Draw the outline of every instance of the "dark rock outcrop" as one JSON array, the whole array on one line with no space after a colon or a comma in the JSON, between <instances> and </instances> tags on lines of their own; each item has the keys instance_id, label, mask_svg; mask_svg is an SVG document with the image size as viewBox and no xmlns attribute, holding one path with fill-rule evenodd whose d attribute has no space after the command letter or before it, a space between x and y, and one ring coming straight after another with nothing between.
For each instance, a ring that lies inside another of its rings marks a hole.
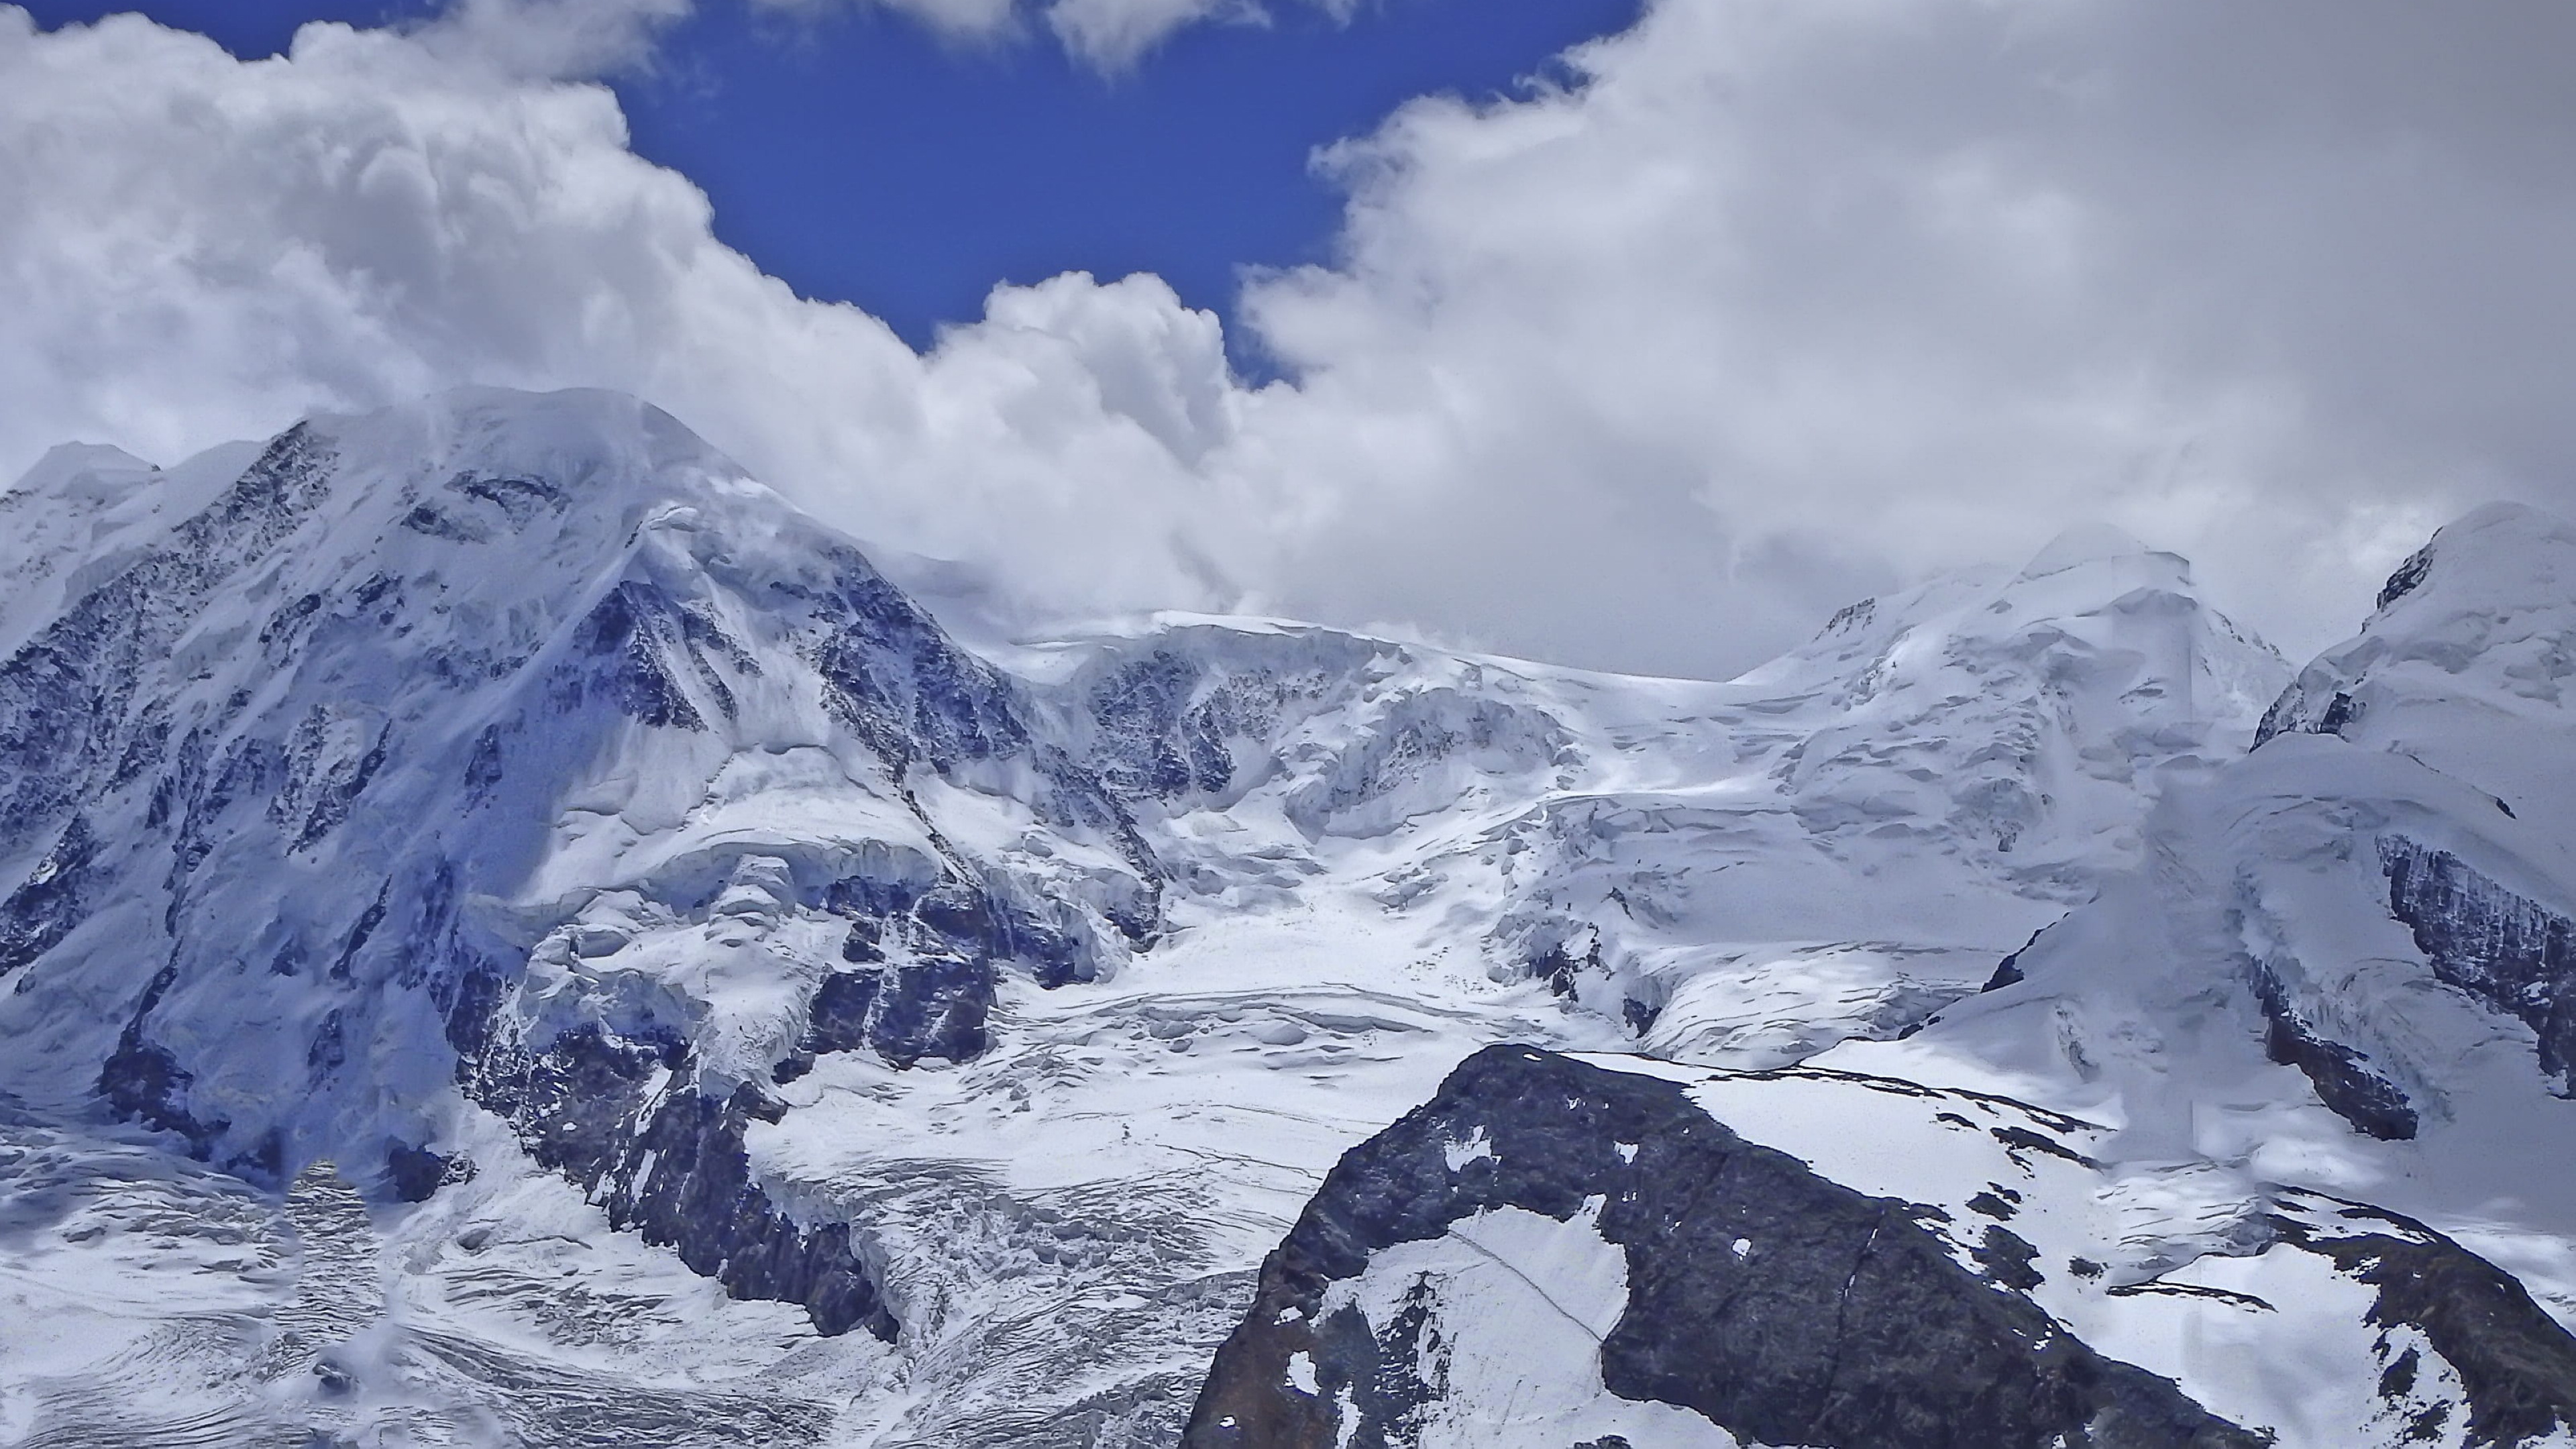
<instances>
[{"instance_id":1,"label":"dark rock outcrop","mask_svg":"<svg viewBox=\"0 0 2576 1449\"><path fill-rule=\"evenodd\" d=\"M1084 700L1094 722L1103 778L1112 788L1140 796L1168 799L1196 791L1212 793L1226 789L1235 768L1227 736L1247 728L1267 728L1275 722L1275 703L1247 697L1242 689L1213 688L1198 698L1206 672L1193 658L1159 649L1113 668L1091 683Z\"/></svg>"},{"instance_id":2,"label":"dark rock outcrop","mask_svg":"<svg viewBox=\"0 0 2576 1449\"><path fill-rule=\"evenodd\" d=\"M407 1202L427 1201L442 1186L471 1180L476 1170L470 1159L442 1154L432 1149L396 1142L387 1149L386 1180L399 1200Z\"/></svg>"},{"instance_id":3,"label":"dark rock outcrop","mask_svg":"<svg viewBox=\"0 0 2576 1449\"><path fill-rule=\"evenodd\" d=\"M689 655L694 641L682 623L686 617L655 588L630 580L609 591L576 628L573 651L555 668L551 682L555 706L569 710L590 697L610 701L621 713L648 725L693 731L706 729L705 721L677 674L678 660Z\"/></svg>"},{"instance_id":4,"label":"dark rock outcrop","mask_svg":"<svg viewBox=\"0 0 2576 1449\"><path fill-rule=\"evenodd\" d=\"M2345 731L2360 720L2365 706L2351 694L2342 690L2331 691L2321 708L2312 708L2313 702L2302 681L2294 682L2267 710L2258 725L2252 746L2257 748L2285 732L2345 736Z\"/></svg>"},{"instance_id":5,"label":"dark rock outcrop","mask_svg":"<svg viewBox=\"0 0 2576 1449\"><path fill-rule=\"evenodd\" d=\"M2382 1140L2413 1139L2419 1128L2419 1117L2402 1088L2374 1071L2361 1053L2319 1033L2297 1014L2277 977L2258 962L2250 970L2250 982L2266 1021L2265 1045L2268 1058L2276 1064L2294 1066L2307 1076L2320 1101L2363 1133Z\"/></svg>"},{"instance_id":6,"label":"dark rock outcrop","mask_svg":"<svg viewBox=\"0 0 2576 1449\"><path fill-rule=\"evenodd\" d=\"M2374 610L2383 610L2415 589L2429 576L2432 564L2431 549L2427 547L2416 551L2400 564L2383 584L2375 599Z\"/></svg>"},{"instance_id":7,"label":"dark rock outcrop","mask_svg":"<svg viewBox=\"0 0 2576 1449\"><path fill-rule=\"evenodd\" d=\"M607 1211L612 1226L674 1250L692 1270L720 1281L733 1297L800 1303L821 1333L833 1336L860 1327L889 1342L898 1330L847 1223L801 1224L773 1200L751 1174L743 1136L752 1120L776 1121L785 1110L745 1083L720 1099L692 1085L695 1062L676 1036L653 1034L630 1037L591 1027L566 1033L537 1053L497 1041L465 1076L468 1094L507 1118L533 1157L578 1185Z\"/></svg>"},{"instance_id":8,"label":"dark rock outcrop","mask_svg":"<svg viewBox=\"0 0 2576 1449\"><path fill-rule=\"evenodd\" d=\"M2466 1444L2519 1446L2576 1426L2576 1341L2510 1276L2420 1223L2380 1209L2296 1193L2269 1220L2280 1241L2330 1259L2344 1273L2378 1290L2367 1322L2384 1330L2411 1326L2458 1376L2466 1406ZM2410 1347L2392 1361L2379 1384L2382 1399L2403 1400L2418 1370L2420 1355ZM2449 1404L2436 1404L2412 1427L2411 1437L2433 1443L2445 1438Z\"/></svg>"},{"instance_id":9,"label":"dark rock outcrop","mask_svg":"<svg viewBox=\"0 0 2576 1449\"><path fill-rule=\"evenodd\" d=\"M25 967L66 938L91 908L88 875L99 848L84 817L74 816L50 852L25 881L0 902L0 977Z\"/></svg>"},{"instance_id":10,"label":"dark rock outcrop","mask_svg":"<svg viewBox=\"0 0 2576 1449\"><path fill-rule=\"evenodd\" d=\"M1382 1332L1353 1307L1324 1312L1327 1287L1360 1276L1381 1249L1440 1236L1452 1222L1490 1208L1517 1207L1565 1222L1597 1199L1599 1233L1626 1255L1629 1304L1600 1348L1602 1380L1613 1395L1686 1407L1744 1440L1835 1449L1996 1449L2000 1446L2258 1446L2267 1440L2206 1413L2166 1380L2093 1352L2010 1286L2031 1271L2024 1244L2006 1232L1987 1235L1995 1266L1984 1276L1960 1264L1907 1203L1869 1197L1822 1178L1789 1155L1746 1142L1694 1105L1679 1085L1521 1047L1491 1047L1462 1064L1432 1101L1344 1157L1263 1271L1254 1306L1217 1356L1183 1440L1191 1449L1399 1443L1446 1388L1423 1336L1437 1332L1426 1302L1408 1300ZM1452 1171L1443 1144L1478 1139L1491 1151ZM1319 1393L1291 1384L1290 1358L1305 1354Z\"/></svg>"},{"instance_id":11,"label":"dark rock outcrop","mask_svg":"<svg viewBox=\"0 0 2576 1449\"><path fill-rule=\"evenodd\" d=\"M2001 990L2023 982L2027 978L2020 964L2022 957L2034 947L2050 927L2044 926L2035 930L2021 947L2003 957L1987 981L1979 988L1981 993Z\"/></svg>"},{"instance_id":12,"label":"dark rock outcrop","mask_svg":"<svg viewBox=\"0 0 2576 1449\"><path fill-rule=\"evenodd\" d=\"M96 1086L100 1096L119 1117L140 1122L157 1131L175 1132L186 1140L191 1157L209 1161L230 1126L222 1119L204 1120L190 1112L186 1099L192 1077L169 1049L151 1039L148 1019L178 978L175 966L163 966L149 982L121 1033L116 1048L103 1064Z\"/></svg>"},{"instance_id":13,"label":"dark rock outcrop","mask_svg":"<svg viewBox=\"0 0 2576 1449\"><path fill-rule=\"evenodd\" d=\"M2540 1070L2560 1079L2562 1094L2570 1088L2570 1069L2576 1066L2576 921L2500 886L2452 854L2396 836L2382 836L2378 855L2389 882L2390 910L2409 930L2439 979L2528 1024L2537 1033Z\"/></svg>"}]
</instances>

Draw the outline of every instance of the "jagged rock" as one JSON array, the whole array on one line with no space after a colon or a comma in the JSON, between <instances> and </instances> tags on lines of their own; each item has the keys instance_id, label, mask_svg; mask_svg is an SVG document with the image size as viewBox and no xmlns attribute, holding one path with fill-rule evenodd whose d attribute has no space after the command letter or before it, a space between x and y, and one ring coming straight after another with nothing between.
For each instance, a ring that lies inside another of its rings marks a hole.
<instances>
[{"instance_id":1,"label":"jagged rock","mask_svg":"<svg viewBox=\"0 0 2576 1449\"><path fill-rule=\"evenodd\" d=\"M2408 928L2440 979L2525 1022L2538 1034L2538 1066L2564 1083L2576 1062L2576 922L2489 880L2450 852L2428 848L2399 835L2382 835L2377 853L2387 877L2390 909Z\"/></svg>"},{"instance_id":2,"label":"jagged rock","mask_svg":"<svg viewBox=\"0 0 2576 1449\"><path fill-rule=\"evenodd\" d=\"M2432 1443L2463 1430L2466 1444L2521 1445L2557 1440L2576 1424L2576 1342L2513 1278L2412 1219L2363 1205L2327 1201L2298 1204L2269 1218L2284 1241L2333 1261L2343 1273L2377 1290L2368 1321L2384 1330L2416 1329L2424 1342L2389 1354L2380 1395L2395 1404L2412 1400L2436 1358L2458 1378L2461 1400L2418 1408L2407 1426L2410 1438Z\"/></svg>"},{"instance_id":3,"label":"jagged rock","mask_svg":"<svg viewBox=\"0 0 2576 1449\"><path fill-rule=\"evenodd\" d=\"M1259 1294L1214 1364L1183 1441L1190 1445L1558 1445L1615 1438L1676 1447L1760 1442L1811 1446L2549 1444L2576 1426L2576 1341L2508 1275L2416 1220L2320 1194L2212 1177L2205 1168L2113 1168L2090 1155L2117 1141L2110 1131L1988 1094L1804 1068L1754 1073L1694 1072L1659 1063L1495 1046L1462 1064L1430 1102L1346 1156L1264 1267ZM2091 1345L2097 1331L2149 1358L2128 1363ZM2302 1367L2247 1373L2243 1355Z\"/></svg>"},{"instance_id":4,"label":"jagged rock","mask_svg":"<svg viewBox=\"0 0 2576 1449\"><path fill-rule=\"evenodd\" d=\"M2370 1069L2367 1058L2351 1047L2325 1037L2300 1018L2278 978L2258 962L2251 971L2254 990L2266 1021L2265 1046L2271 1061L2299 1068L2311 1081L2321 1103L2364 1133L2385 1140L2405 1140L2416 1136L2420 1118L2401 1087Z\"/></svg>"},{"instance_id":5,"label":"jagged rock","mask_svg":"<svg viewBox=\"0 0 2576 1449\"><path fill-rule=\"evenodd\" d=\"M1254 1306L1216 1359L1183 1441L1192 1447L1409 1444L1439 1412L1446 1389L1429 1286L1382 1328L1332 1290L1361 1278L1387 1249L1440 1237L1463 1219L1508 1208L1535 1214L1613 1244L1625 1261L1625 1305L1598 1348L1598 1380L1610 1396L1682 1407L1743 1440L1836 1449L1934 1449L1938 1446L2260 1446L2266 1439L2208 1414L2164 1379L2095 1354L2012 1288L2028 1284L2028 1245L1990 1227L2001 1270L1984 1278L1959 1263L1906 1203L1869 1197L1821 1177L1793 1157L1740 1139L1665 1079L1603 1069L1529 1048L1491 1047L1462 1065L1431 1102L1345 1157L1265 1267ZM1561 1364L1529 1366L1532 1374L1583 1372ZM1477 1143L1479 1154L1460 1163L1456 1143Z\"/></svg>"},{"instance_id":6,"label":"jagged rock","mask_svg":"<svg viewBox=\"0 0 2576 1449\"><path fill-rule=\"evenodd\" d=\"M86 887L98 847L85 818L74 816L55 845L23 883L0 902L0 977L19 970L62 942L87 914Z\"/></svg>"}]
</instances>

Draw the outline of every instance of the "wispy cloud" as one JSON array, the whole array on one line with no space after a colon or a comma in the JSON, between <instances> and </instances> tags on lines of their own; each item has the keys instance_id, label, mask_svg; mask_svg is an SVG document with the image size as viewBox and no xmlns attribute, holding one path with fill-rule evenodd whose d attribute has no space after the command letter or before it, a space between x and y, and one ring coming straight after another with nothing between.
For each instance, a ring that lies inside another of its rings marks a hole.
<instances>
[{"instance_id":1,"label":"wispy cloud","mask_svg":"<svg viewBox=\"0 0 2576 1449\"><path fill-rule=\"evenodd\" d=\"M452 0L448 7L413 34L423 48L458 62L488 66L516 76L535 79L571 79L618 73L647 63L663 30L693 12L695 0Z\"/></svg>"},{"instance_id":2,"label":"wispy cloud","mask_svg":"<svg viewBox=\"0 0 2576 1449\"><path fill-rule=\"evenodd\" d=\"M953 39L970 44L993 44L1046 33L1076 60L1105 75L1128 72L1173 34L1197 24L1266 24L1272 13L1258 0L748 0L768 11L814 16L874 7L901 14ZM1289 0L1347 20L1354 0Z\"/></svg>"}]
</instances>

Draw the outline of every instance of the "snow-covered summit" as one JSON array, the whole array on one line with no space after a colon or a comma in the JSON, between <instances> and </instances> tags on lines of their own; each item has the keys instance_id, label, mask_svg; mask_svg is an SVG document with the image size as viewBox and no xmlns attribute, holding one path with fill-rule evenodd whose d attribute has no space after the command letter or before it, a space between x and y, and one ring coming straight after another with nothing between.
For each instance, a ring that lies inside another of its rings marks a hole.
<instances>
[{"instance_id":1,"label":"snow-covered summit","mask_svg":"<svg viewBox=\"0 0 2576 1449\"><path fill-rule=\"evenodd\" d=\"M1958 921L2038 918L2034 939L1988 956L1987 988L1889 1034L1821 1009L1843 960L1821 952L1769 973L1701 966L1629 1053L1582 1060L1499 1046L1470 1060L1421 1106L1342 1160L1264 1266L1259 1295L1218 1357L1184 1443L1210 1446L1366 1437L1480 1444L1994 1444L2563 1445L2576 1435L2576 1180L2568 1175L2566 1077L2576 1058L2576 928L2560 812L2507 802L2503 781L2571 755L2563 727L2515 702L2546 683L2575 580L2553 566L2559 526L2489 509L2446 531L2363 634L2306 671L2373 702L2324 723L2288 692L2260 750L2242 752L2267 671L2201 667L2174 646L2208 647L2173 561L2099 537L2055 544L2026 570L1947 581L1906 602L1849 609L1813 645L1741 682L1781 694L1800 679L1842 692L1781 758L1797 762L1843 727L1869 740L2019 739L2014 774L2067 826L2112 821L2057 879L1989 872L1957 815L1926 803L1830 841L1867 904L1848 913L1910 943L1940 940L1902 875L1947 860ZM1780 881L1798 841L1783 833L1743 856L1690 859L1667 824L1649 832L1665 903ZM1755 1033L1705 1028L1768 1014L1809 1034L1780 1047L1784 1069L1697 1073L1673 1060L1762 1068ZM1750 913L1708 910L1672 936L1703 943ZM2117 739L2177 752L2122 772ZM2445 567L2480 581L2443 599ZM2217 722L2188 705L2232 698ZM1822 781L1790 771L1784 797Z\"/></svg>"},{"instance_id":2,"label":"snow-covered summit","mask_svg":"<svg viewBox=\"0 0 2576 1449\"><path fill-rule=\"evenodd\" d=\"M119 494L159 470L155 466L111 444L67 443L53 447L6 491L41 496Z\"/></svg>"},{"instance_id":3,"label":"snow-covered summit","mask_svg":"<svg viewBox=\"0 0 2576 1449\"><path fill-rule=\"evenodd\" d=\"M258 444L222 444L165 471L106 445L70 444L55 448L0 496L0 593L11 605L0 616L0 655L17 649L33 627L53 616L80 587L79 580L103 577L141 546L202 507L257 457Z\"/></svg>"},{"instance_id":4,"label":"snow-covered summit","mask_svg":"<svg viewBox=\"0 0 2576 1449\"><path fill-rule=\"evenodd\" d=\"M299 424L205 502L66 578L61 604L0 667L0 866L17 884L0 905L7 1090L47 1112L77 1118L95 1100L233 1172L273 1184L327 1158L381 1197L420 1197L480 1164L526 1154L742 1297L801 1303L821 1331L894 1328L845 1224L794 1215L745 1160L744 1133L777 1111L769 1087L831 1052L864 1051L898 1064L975 1054L999 970L1023 970L1052 984L1103 973L1157 928L1157 884L1126 812L1089 772L1031 732L1023 690L953 644L844 540L784 504L659 411L613 394L461 391L415 406Z\"/></svg>"},{"instance_id":5,"label":"snow-covered summit","mask_svg":"<svg viewBox=\"0 0 2576 1449\"><path fill-rule=\"evenodd\" d=\"M2576 798L2576 761L2563 746L2576 718L2576 525L2527 506L2499 503L2480 508L2444 528L2393 573L2359 635L2309 663L2266 716L2261 738L2296 732L2331 734L2368 748L2403 753L2508 800L2553 815L2547 802Z\"/></svg>"},{"instance_id":6,"label":"snow-covered summit","mask_svg":"<svg viewBox=\"0 0 2576 1449\"><path fill-rule=\"evenodd\" d=\"M1847 1035L1891 1034L1982 979L1993 959L2140 858L2140 825L2152 800L2242 752L2260 708L2287 672L2275 654L2200 599L2182 559L2137 548L2051 548L2037 568L1972 571L1843 609L1811 643L1672 712L1688 724L1624 726L1595 783L1541 799L1511 836L1528 848L1511 917L1535 950L1633 976L1629 997L1659 1012L1648 1047L1713 1064L1775 1066ZM1866 913L1851 909L1856 882L1869 893Z\"/></svg>"},{"instance_id":7,"label":"snow-covered summit","mask_svg":"<svg viewBox=\"0 0 2576 1449\"><path fill-rule=\"evenodd\" d=\"M2074 524L2059 533L2024 565L2019 576L2031 580L2087 563L2129 559L2155 552L2129 532L2106 521ZM2182 563L2178 555L2166 554L2162 556Z\"/></svg>"},{"instance_id":8,"label":"snow-covered summit","mask_svg":"<svg viewBox=\"0 0 2576 1449\"><path fill-rule=\"evenodd\" d=\"M2102 1155L2133 1163L2207 1162L2249 1184L2272 1182L2372 1198L2499 1254L2563 1317L2576 1310L2576 1220L2560 1142L2576 1123L2565 1097L2576 1056L2576 840L2564 813L2576 732L2558 697L2576 641L2576 529L2528 509L2497 505L2450 525L2396 573L2360 634L2308 664L2268 713L2260 747L2160 802L2148 821L2146 859L2013 957L1988 993L1953 1007L1907 1043L1846 1048L1826 1061L2003 1091L2121 1127Z\"/></svg>"}]
</instances>

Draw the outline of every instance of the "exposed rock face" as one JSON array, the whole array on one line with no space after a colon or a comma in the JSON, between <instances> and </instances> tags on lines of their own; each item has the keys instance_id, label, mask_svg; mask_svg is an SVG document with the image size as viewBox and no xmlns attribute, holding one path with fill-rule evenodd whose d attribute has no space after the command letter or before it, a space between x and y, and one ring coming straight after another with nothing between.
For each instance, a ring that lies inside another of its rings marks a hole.
<instances>
[{"instance_id":1,"label":"exposed rock face","mask_svg":"<svg viewBox=\"0 0 2576 1449\"><path fill-rule=\"evenodd\" d=\"M1214 794L1231 785L1235 768L1229 743L1236 735L1264 735L1277 726L1278 700L1256 689L1201 689L1208 672L1200 661L1164 648L1137 659L1119 661L1087 682L1084 701L1095 724L1104 774L1113 784L1142 795L1170 799L1194 790Z\"/></svg>"},{"instance_id":2,"label":"exposed rock face","mask_svg":"<svg viewBox=\"0 0 2576 1449\"><path fill-rule=\"evenodd\" d=\"M2379 858L2388 878L2390 910L2413 931L2416 942L2440 979L2525 1022L2538 1034L2539 1066L2566 1086L2571 1067L2576 1067L2576 923L2487 879L2456 856L2393 835L2380 837Z\"/></svg>"},{"instance_id":3,"label":"exposed rock face","mask_svg":"<svg viewBox=\"0 0 2576 1449\"><path fill-rule=\"evenodd\" d=\"M1218 1356L1189 1425L1188 1445L1555 1446L1571 1443L1852 1445L2556 1445L2576 1423L2576 1341L2509 1275L2415 1219L2310 1191L2259 1184L2199 1165L2112 1168L2087 1154L2115 1144L2111 1131L1993 1095L1808 1068L1733 1074L1496 1046L1462 1064L1431 1102L1346 1156L1264 1269L1256 1302Z\"/></svg>"},{"instance_id":4,"label":"exposed rock face","mask_svg":"<svg viewBox=\"0 0 2576 1449\"><path fill-rule=\"evenodd\" d=\"M1470 1215L1513 1207L1565 1223L1592 1209L1599 1236L1625 1252L1627 1305L1599 1346L1599 1377L1611 1395L1684 1407L1745 1441L1852 1449L1935 1449L1939 1446L2257 1446L2266 1439L2211 1416L2164 1379L2098 1355L2011 1287L2028 1269L2005 1231L1987 1234L1997 1260L1984 1277L1961 1264L1925 1227L1914 1205L1866 1196L1821 1177L1791 1156L1746 1142L1690 1101L1680 1085L1523 1048L1491 1047L1462 1065L1434 1100L1345 1157L1265 1268L1252 1310L1218 1356L1183 1441L1192 1447L1410 1444L1443 1388L1428 1300L1379 1329L1352 1305L1331 1306L1331 1287L1366 1273L1373 1257L1399 1244L1436 1238ZM1484 1149L1456 1168L1446 1145L1471 1142Z\"/></svg>"},{"instance_id":5,"label":"exposed rock face","mask_svg":"<svg viewBox=\"0 0 2576 1449\"><path fill-rule=\"evenodd\" d=\"M89 870L99 849L84 818L74 816L51 851L21 885L0 902L0 978L25 966L66 938L88 912L87 893Z\"/></svg>"},{"instance_id":6,"label":"exposed rock face","mask_svg":"<svg viewBox=\"0 0 2576 1449\"><path fill-rule=\"evenodd\" d=\"M2254 992L2265 1019L2265 1049L2272 1062L2297 1067L2310 1081L2322 1103L2364 1133L2383 1140L2405 1140L2416 1136L2420 1118L2401 1087L2371 1069L2366 1058L2352 1047L2323 1035L2300 1016L2279 979L2263 963L2254 962L2249 971Z\"/></svg>"},{"instance_id":7,"label":"exposed rock face","mask_svg":"<svg viewBox=\"0 0 2576 1449\"><path fill-rule=\"evenodd\" d=\"M159 671L190 619L175 603L217 592L237 569L290 534L328 492L332 451L301 425L275 440L252 467L212 505L176 526L167 541L79 599L0 665L0 816L22 830L62 817L71 803L104 783L132 780L158 761L170 730L168 715L136 696Z\"/></svg>"}]
</instances>

